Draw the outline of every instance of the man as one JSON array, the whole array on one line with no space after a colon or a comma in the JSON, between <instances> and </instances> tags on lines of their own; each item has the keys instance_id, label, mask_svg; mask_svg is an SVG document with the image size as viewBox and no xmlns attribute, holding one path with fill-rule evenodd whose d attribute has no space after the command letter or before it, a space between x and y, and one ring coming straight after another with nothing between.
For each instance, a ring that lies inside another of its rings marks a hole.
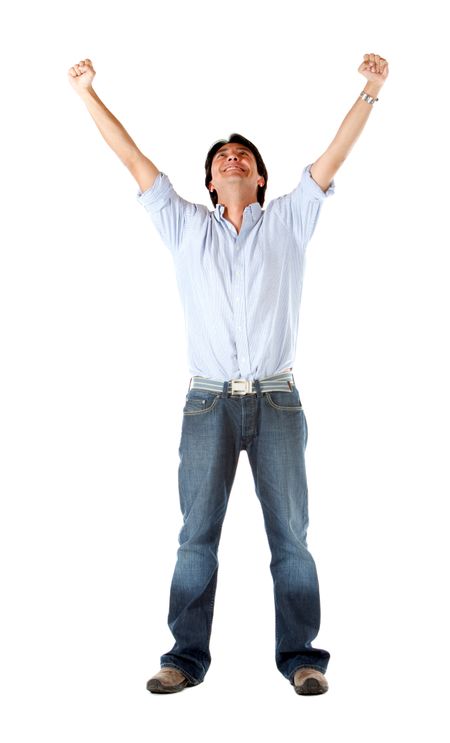
<instances>
[{"instance_id":1,"label":"man","mask_svg":"<svg viewBox=\"0 0 450 743\"><path fill-rule=\"evenodd\" d=\"M303 170L299 184L291 193L271 201L263 211L268 173L257 147L238 133L215 143L207 154L205 183L215 210L184 200L175 192L167 176L146 158L91 88L95 72L89 58L69 69L69 80L84 101L102 135L139 183L138 201L146 208L173 258L186 317L191 380L186 396L179 453L179 490L183 522L171 588L168 623L176 642L161 658L161 668L146 684L151 693L173 693L202 683L211 661L209 647L218 569L217 554L221 531L241 449L247 451L258 497L261 503L272 558L270 566L274 585L276 632L275 660L278 668L299 695L317 695L329 689L325 674L330 656L329 651L311 647L320 625L320 600L316 566L307 546L308 498L304 455L308 433L306 419L292 371L294 361L306 247L313 234L324 199L335 193L334 177L361 132L388 73L387 61L375 54L366 54L358 70L368 81L325 153Z\"/></svg>"}]
</instances>

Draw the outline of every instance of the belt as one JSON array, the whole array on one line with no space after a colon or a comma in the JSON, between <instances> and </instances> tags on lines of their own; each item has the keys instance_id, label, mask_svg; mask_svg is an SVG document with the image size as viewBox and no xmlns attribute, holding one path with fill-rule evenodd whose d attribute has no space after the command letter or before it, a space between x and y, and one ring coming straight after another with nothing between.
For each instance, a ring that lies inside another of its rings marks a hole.
<instances>
[{"instance_id":1,"label":"belt","mask_svg":"<svg viewBox=\"0 0 450 743\"><path fill-rule=\"evenodd\" d=\"M257 389L255 384L255 380L239 379L234 379L226 381L216 380L198 376L191 377L189 389L202 389L219 393L223 392L233 395L246 395L257 394ZM273 391L291 391L295 385L295 381L292 372L284 372L258 380L261 393Z\"/></svg>"}]
</instances>

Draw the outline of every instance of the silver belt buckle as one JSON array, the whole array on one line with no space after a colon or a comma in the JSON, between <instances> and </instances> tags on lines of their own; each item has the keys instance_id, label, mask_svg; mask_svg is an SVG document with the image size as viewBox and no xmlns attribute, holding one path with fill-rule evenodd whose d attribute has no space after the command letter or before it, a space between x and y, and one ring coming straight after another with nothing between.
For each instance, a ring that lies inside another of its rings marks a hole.
<instances>
[{"instance_id":1,"label":"silver belt buckle","mask_svg":"<svg viewBox=\"0 0 450 743\"><path fill-rule=\"evenodd\" d=\"M234 395L234 394L239 395L244 395L248 393L252 393L252 380L240 379L231 380L231 394Z\"/></svg>"}]
</instances>

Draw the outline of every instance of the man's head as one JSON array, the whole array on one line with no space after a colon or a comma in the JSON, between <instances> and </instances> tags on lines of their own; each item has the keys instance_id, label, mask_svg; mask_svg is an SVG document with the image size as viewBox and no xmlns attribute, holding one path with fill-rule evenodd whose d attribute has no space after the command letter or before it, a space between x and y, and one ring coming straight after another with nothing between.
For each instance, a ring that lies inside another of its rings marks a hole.
<instances>
[{"instance_id":1,"label":"man's head","mask_svg":"<svg viewBox=\"0 0 450 743\"><path fill-rule=\"evenodd\" d=\"M258 150L254 144L244 137L236 133L232 133L228 140L218 140L210 149L205 160L205 183L214 206L218 204L218 189L228 188L227 184L245 184L252 196L253 201L257 201L263 207L267 185L268 176L266 167Z\"/></svg>"}]
</instances>

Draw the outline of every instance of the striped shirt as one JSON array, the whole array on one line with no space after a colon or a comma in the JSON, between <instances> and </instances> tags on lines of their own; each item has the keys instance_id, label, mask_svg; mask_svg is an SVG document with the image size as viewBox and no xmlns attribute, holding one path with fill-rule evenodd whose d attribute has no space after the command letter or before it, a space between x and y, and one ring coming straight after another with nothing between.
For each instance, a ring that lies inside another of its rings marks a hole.
<instances>
[{"instance_id":1,"label":"striped shirt","mask_svg":"<svg viewBox=\"0 0 450 743\"><path fill-rule=\"evenodd\" d=\"M223 216L224 206L218 203L213 211L202 205L186 201L176 193L167 175L160 172L152 186L143 192L138 191L137 200L145 208L173 258L178 286L184 312L190 376L201 376L223 381L234 379L262 379L294 366L306 247L314 232L324 199L334 193L334 179L325 193L314 180L308 164L304 169L299 183L293 191L270 201L265 210L256 202L245 207L240 232Z\"/></svg>"}]
</instances>

